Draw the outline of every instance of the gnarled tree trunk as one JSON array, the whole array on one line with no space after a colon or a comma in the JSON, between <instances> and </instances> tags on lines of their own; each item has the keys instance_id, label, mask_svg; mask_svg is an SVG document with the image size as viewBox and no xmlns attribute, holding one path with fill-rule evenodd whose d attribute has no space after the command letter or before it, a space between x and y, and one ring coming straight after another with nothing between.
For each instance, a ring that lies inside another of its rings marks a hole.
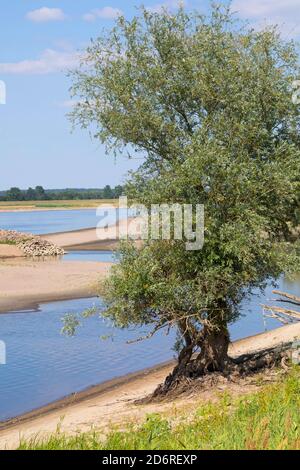
<instances>
[{"instance_id":1,"label":"gnarled tree trunk","mask_svg":"<svg viewBox=\"0 0 300 470\"><path fill-rule=\"evenodd\" d=\"M228 363L228 351L230 340L228 329L225 325L223 325L216 329L211 329L204 327L202 335L202 339L200 345L200 353L195 360L193 366L196 376L198 371L202 373L210 371L224 371Z\"/></svg>"},{"instance_id":2,"label":"gnarled tree trunk","mask_svg":"<svg viewBox=\"0 0 300 470\"><path fill-rule=\"evenodd\" d=\"M154 396L163 395L176 388L179 383L185 378L191 379L200 377L209 372L225 372L229 363L228 351L230 340L229 334L226 323L222 320L221 324L215 326L214 328L206 326L199 332L186 323L178 325L183 337L185 341L185 345L181 351L178 358L178 363L170 375L166 379L164 383L155 392ZM201 351L193 354L196 349Z\"/></svg>"}]
</instances>

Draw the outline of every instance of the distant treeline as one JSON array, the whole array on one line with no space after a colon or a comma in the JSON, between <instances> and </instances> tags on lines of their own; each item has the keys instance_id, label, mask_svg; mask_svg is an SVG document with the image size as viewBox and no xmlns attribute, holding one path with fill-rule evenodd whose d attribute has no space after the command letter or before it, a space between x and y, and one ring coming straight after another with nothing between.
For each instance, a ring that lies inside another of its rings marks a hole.
<instances>
[{"instance_id":1,"label":"distant treeline","mask_svg":"<svg viewBox=\"0 0 300 470\"><path fill-rule=\"evenodd\" d=\"M34 188L28 188L27 190L23 190L17 187L13 187L6 191L0 191L0 201L19 201L52 200L79 200L102 199L112 199L119 198L123 193L123 187L119 185L114 188L108 185L101 189L64 189L60 190L56 189L50 190L46 190L41 186L37 186Z\"/></svg>"}]
</instances>

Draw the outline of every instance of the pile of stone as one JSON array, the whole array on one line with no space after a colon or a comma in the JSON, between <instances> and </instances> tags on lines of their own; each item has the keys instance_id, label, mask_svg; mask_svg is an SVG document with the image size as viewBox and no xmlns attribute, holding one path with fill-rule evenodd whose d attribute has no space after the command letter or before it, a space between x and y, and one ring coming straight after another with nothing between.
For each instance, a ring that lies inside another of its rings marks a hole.
<instances>
[{"instance_id":1,"label":"pile of stone","mask_svg":"<svg viewBox=\"0 0 300 470\"><path fill-rule=\"evenodd\" d=\"M60 247L38 236L30 234L26 234L15 231L0 230L0 243L5 244L5 243L16 246L23 252L26 257L35 257L56 256L60 256L64 254L64 250Z\"/></svg>"}]
</instances>

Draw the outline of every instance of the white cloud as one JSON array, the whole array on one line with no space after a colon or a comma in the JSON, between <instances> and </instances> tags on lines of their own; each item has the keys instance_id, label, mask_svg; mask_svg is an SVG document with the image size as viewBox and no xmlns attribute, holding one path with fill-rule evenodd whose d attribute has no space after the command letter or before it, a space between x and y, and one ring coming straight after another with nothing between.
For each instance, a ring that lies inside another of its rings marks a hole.
<instances>
[{"instance_id":1,"label":"white cloud","mask_svg":"<svg viewBox=\"0 0 300 470\"><path fill-rule=\"evenodd\" d=\"M237 10L245 17L253 17L272 16L276 14L284 14L299 13L299 0L247 0L249 1L241 0L234 0L232 4L232 9Z\"/></svg>"},{"instance_id":2,"label":"white cloud","mask_svg":"<svg viewBox=\"0 0 300 470\"><path fill-rule=\"evenodd\" d=\"M90 12L85 14L83 17L84 21L92 22L98 19L108 19L106 20L114 19L121 15L122 15L123 12L119 9L108 6L101 9L95 9Z\"/></svg>"},{"instance_id":3,"label":"white cloud","mask_svg":"<svg viewBox=\"0 0 300 470\"><path fill-rule=\"evenodd\" d=\"M80 101L70 100L67 100L57 103L59 107L64 108L71 109L76 106L79 102Z\"/></svg>"},{"instance_id":4,"label":"white cloud","mask_svg":"<svg viewBox=\"0 0 300 470\"><path fill-rule=\"evenodd\" d=\"M62 71L67 69L71 69L78 65L79 61L79 54L75 52L58 51L51 49L46 49L39 58L30 60L25 60L18 62L4 63L0 63L0 73L5 74L48 74Z\"/></svg>"},{"instance_id":5,"label":"white cloud","mask_svg":"<svg viewBox=\"0 0 300 470\"><path fill-rule=\"evenodd\" d=\"M147 10L154 13L159 13L163 11L165 9L170 10L174 10L176 9L180 6L182 6L186 5L187 2L183 0L165 0L164 2L155 4L155 5L147 7Z\"/></svg>"},{"instance_id":6,"label":"white cloud","mask_svg":"<svg viewBox=\"0 0 300 470\"><path fill-rule=\"evenodd\" d=\"M294 37L300 34L300 0L295 0L233 0L231 7L232 11L237 12L241 18L248 19L253 22L254 26L259 28L271 24L277 24L283 33L288 37Z\"/></svg>"},{"instance_id":7,"label":"white cloud","mask_svg":"<svg viewBox=\"0 0 300 470\"><path fill-rule=\"evenodd\" d=\"M62 21L66 19L66 16L61 8L52 8L44 7L42 8L31 11L27 13L26 18L31 21L39 23L43 22L56 21Z\"/></svg>"}]
</instances>

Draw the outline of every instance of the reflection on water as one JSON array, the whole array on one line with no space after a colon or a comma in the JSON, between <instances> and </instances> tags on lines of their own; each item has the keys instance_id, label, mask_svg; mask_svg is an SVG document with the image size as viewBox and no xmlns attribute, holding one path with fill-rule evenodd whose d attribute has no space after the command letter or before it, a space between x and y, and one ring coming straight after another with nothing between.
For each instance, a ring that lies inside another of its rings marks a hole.
<instances>
[{"instance_id":1,"label":"reflection on water","mask_svg":"<svg viewBox=\"0 0 300 470\"><path fill-rule=\"evenodd\" d=\"M84 210L66 210L14 212L6 212L0 213L0 229L11 230L16 230L21 232L37 234L45 234L83 229L95 227L99 224L102 226L115 223L115 209L105 208L103 214L106 219L101 221L101 217L96 215L96 209ZM122 220L127 217L127 210L120 210L119 216Z\"/></svg>"}]
</instances>

